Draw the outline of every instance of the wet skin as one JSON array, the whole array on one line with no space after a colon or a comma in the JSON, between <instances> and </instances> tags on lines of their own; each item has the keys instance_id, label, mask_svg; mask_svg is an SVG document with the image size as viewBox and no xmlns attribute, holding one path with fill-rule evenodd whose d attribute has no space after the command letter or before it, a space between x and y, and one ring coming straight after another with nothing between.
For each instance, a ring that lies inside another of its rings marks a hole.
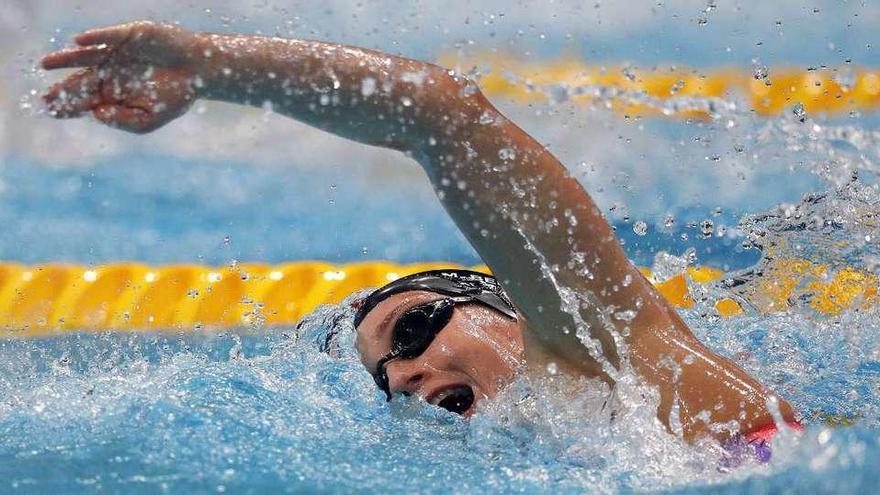
<instances>
[{"instance_id":1,"label":"wet skin","mask_svg":"<svg viewBox=\"0 0 880 495\"><path fill-rule=\"evenodd\" d=\"M524 361L523 320L515 321L490 308L474 303L456 304L451 321L437 334L425 352L412 360L394 359L385 366L392 394L416 395L435 405L441 404L446 397L463 387L470 387L474 400L462 414L468 416L473 414L478 403L483 399L492 398L511 381ZM356 345L364 365L372 374L376 374L376 362L390 351L394 324L408 310L417 305L443 298L440 294L424 291L411 291L389 297L370 312L359 326Z\"/></svg>"}]
</instances>

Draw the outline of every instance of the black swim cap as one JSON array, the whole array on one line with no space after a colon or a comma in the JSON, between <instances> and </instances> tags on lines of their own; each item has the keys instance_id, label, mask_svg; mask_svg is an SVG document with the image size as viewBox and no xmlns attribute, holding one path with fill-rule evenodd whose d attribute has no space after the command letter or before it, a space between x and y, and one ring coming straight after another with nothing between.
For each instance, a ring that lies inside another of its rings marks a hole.
<instances>
[{"instance_id":1,"label":"black swim cap","mask_svg":"<svg viewBox=\"0 0 880 495\"><path fill-rule=\"evenodd\" d=\"M356 329L369 312L390 296L404 292L419 290L429 291L448 296L470 296L473 300L496 310L513 319L517 319L515 307L503 290L495 277L483 273L467 270L446 269L421 272L400 278L373 292L362 301L355 316L354 325Z\"/></svg>"}]
</instances>

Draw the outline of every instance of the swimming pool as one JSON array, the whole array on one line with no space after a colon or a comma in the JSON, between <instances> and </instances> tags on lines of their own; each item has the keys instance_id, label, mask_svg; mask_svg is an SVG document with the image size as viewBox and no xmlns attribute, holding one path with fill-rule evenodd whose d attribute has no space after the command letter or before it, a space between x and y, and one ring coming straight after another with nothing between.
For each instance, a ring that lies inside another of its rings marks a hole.
<instances>
[{"instance_id":1,"label":"swimming pool","mask_svg":"<svg viewBox=\"0 0 880 495\"><path fill-rule=\"evenodd\" d=\"M0 486L10 493L126 492L519 492L869 492L880 483L875 467L880 461L880 331L876 306L829 315L811 311L807 300L794 300L787 312L719 319L704 303L682 313L701 339L789 398L805 416L806 434L779 438L771 464L721 469L719 448L707 443L691 447L661 431L650 407L634 408L611 426L600 405L608 391L592 383L569 384L551 376L538 383L521 380L469 422L415 401L387 404L348 346L335 359L316 351L315 342L341 309L322 307L296 332L293 328L175 331L163 333L68 333L46 338L0 340ZM242 116L227 107L208 105L152 137L122 137L88 122L55 123L18 109L7 111L0 211L8 235L0 236L0 258L28 263L63 261L95 265L126 259L158 264L189 262L222 265L238 262L313 259L342 262L378 259L406 262L444 260L469 265L480 262L443 212L416 167L403 158L346 144L257 110ZM878 195L875 178L880 151L876 117L868 113L828 118L791 112L766 120L732 96L735 107L719 106L708 122L624 117L604 107L565 101L528 106L502 101L509 114L549 144L597 197L636 263L663 271L668 262L654 257L660 250L735 271L757 263L759 250L876 272ZM598 8L618 29L590 36L605 58L673 59L677 45L691 65L709 65L729 45L747 59L757 41L773 46L761 63L775 62L820 64L839 48L866 66L878 58L854 40L870 39L860 30L875 11L854 9L816 24L809 9L773 10L755 3L755 17L768 25L737 42L742 32L723 23L737 14L676 3L658 15L633 7L633 18L648 16L643 25ZM236 7L174 11L170 14L212 26L228 14L235 29L247 30L281 6L253 7L244 21ZM476 28L451 14L462 32L488 44L492 28L516 39L516 10ZM562 47L574 7L566 6L528 30L536 40L544 33ZM828 51L828 41L781 41L774 18L796 33L831 24L822 34L839 45ZM402 44L415 36L401 28L431 26L422 17L407 21L407 8L387 13ZM656 50L644 49L645 41L618 41L630 28L660 25ZM329 27L317 34L338 35L337 17L304 9L305 20ZM54 29L47 7L36 4L29 31ZM684 31L707 44L686 43L677 12L689 13ZM721 39L698 34L702 14ZM581 392L575 401L560 399L559 389L574 386ZM305 36L310 24L298 19L293 33ZM433 48L423 39L412 54L423 55ZM362 7L340 3L343 12L365 13ZM18 139L33 119L32 140ZM136 5L126 5L126 15L144 16ZM747 295L755 276L737 290Z\"/></svg>"}]
</instances>

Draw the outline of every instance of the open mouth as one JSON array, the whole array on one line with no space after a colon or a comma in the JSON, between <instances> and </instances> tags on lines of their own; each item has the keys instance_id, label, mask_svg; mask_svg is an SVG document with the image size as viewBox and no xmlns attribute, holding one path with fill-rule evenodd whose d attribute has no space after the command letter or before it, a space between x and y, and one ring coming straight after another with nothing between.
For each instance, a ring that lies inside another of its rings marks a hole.
<instances>
[{"instance_id":1,"label":"open mouth","mask_svg":"<svg viewBox=\"0 0 880 495\"><path fill-rule=\"evenodd\" d=\"M435 394L429 401L432 404L457 414L463 415L471 408L475 400L473 389L469 386L465 385L456 385L444 389Z\"/></svg>"}]
</instances>

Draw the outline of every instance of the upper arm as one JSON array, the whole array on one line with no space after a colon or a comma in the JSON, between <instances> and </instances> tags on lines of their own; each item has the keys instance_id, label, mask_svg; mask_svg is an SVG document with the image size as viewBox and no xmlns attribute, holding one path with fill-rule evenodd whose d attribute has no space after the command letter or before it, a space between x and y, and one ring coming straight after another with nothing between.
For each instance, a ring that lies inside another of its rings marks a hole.
<instances>
[{"instance_id":1,"label":"upper arm","mask_svg":"<svg viewBox=\"0 0 880 495\"><path fill-rule=\"evenodd\" d=\"M631 304L633 291L640 285L623 282L628 278L643 278L628 261L611 229L581 185L547 149L495 109L482 94L461 81L447 82L432 122L425 122L423 132L431 137L419 143L413 153L423 166L446 210L499 280L514 302L530 323L534 343L539 344L554 354L581 364L587 362L586 352L605 357L613 367L620 362L611 332L616 331L605 312L609 304ZM577 334L591 338L592 349L586 350ZM605 289L612 286L618 287L613 293Z\"/></svg>"}]
</instances>

